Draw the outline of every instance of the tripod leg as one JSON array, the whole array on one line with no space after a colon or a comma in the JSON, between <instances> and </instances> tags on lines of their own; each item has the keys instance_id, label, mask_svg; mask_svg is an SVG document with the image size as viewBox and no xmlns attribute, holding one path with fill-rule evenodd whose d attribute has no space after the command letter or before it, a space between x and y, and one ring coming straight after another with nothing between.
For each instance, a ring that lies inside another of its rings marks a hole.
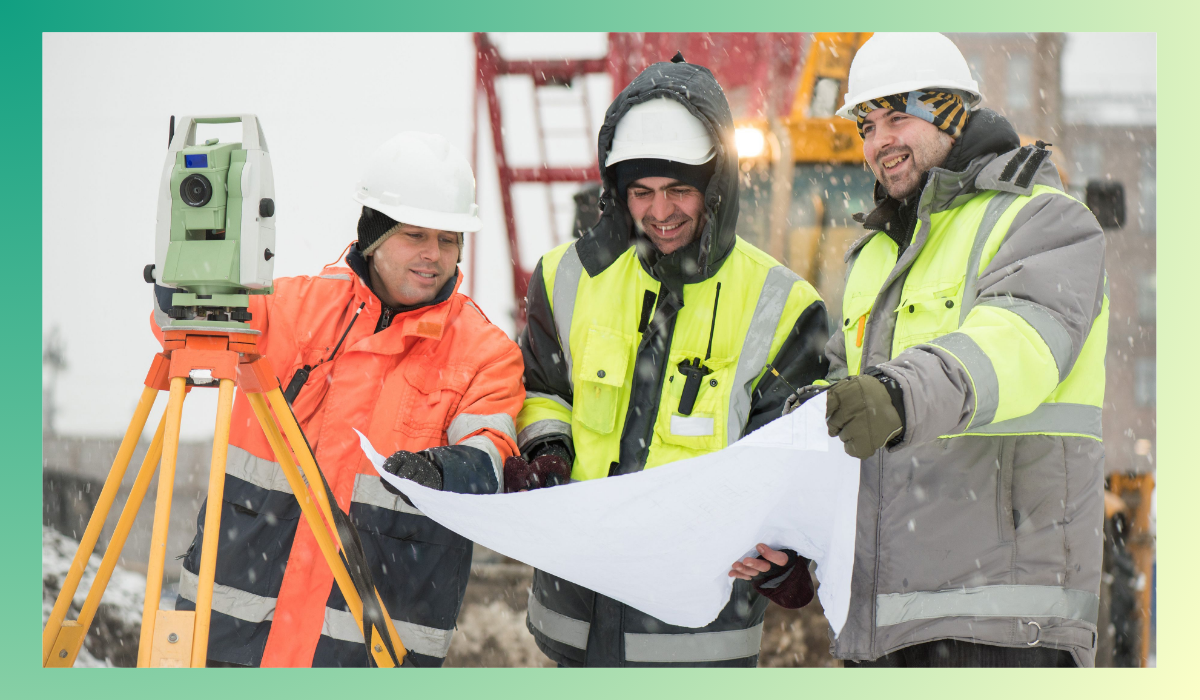
<instances>
[{"instance_id":1,"label":"tripod leg","mask_svg":"<svg viewBox=\"0 0 1200 700\"><path fill-rule=\"evenodd\" d=\"M314 458L310 452L305 438L294 418L288 405L280 390L274 389L263 394L274 411L278 424L297 457L297 464L307 481L312 487L312 492L323 515L327 522L333 537L339 549L345 548L336 529L330 505L324 489L318 487L320 480Z\"/></svg>"},{"instance_id":2,"label":"tripod leg","mask_svg":"<svg viewBox=\"0 0 1200 700\"><path fill-rule=\"evenodd\" d=\"M148 416L157 396L157 389L147 386L143 391L95 507L43 633L43 664L48 664L52 648L60 632L81 578L100 535Z\"/></svg>"},{"instance_id":3,"label":"tripod leg","mask_svg":"<svg viewBox=\"0 0 1200 700\"><path fill-rule=\"evenodd\" d=\"M246 395L273 450L284 474L298 502L322 553L333 574L352 615L362 631L362 602L339 554L330 531L333 527L332 517L327 526L309 493L308 487L296 466L263 394L255 392ZM379 667L391 667L395 665L382 645L377 645L373 655ZM404 647L389 620L388 624L394 648L403 660ZM300 446L307 455L306 444L302 441ZM289 411L285 419L292 418Z\"/></svg>"},{"instance_id":4,"label":"tripod leg","mask_svg":"<svg viewBox=\"0 0 1200 700\"><path fill-rule=\"evenodd\" d=\"M82 645L121 553L157 467L161 453L166 416L160 421L155 436L148 449L120 516L90 589L76 621L64 623L64 629L71 629L71 634L60 634L52 649L50 657L45 663L46 667L72 667Z\"/></svg>"},{"instance_id":5,"label":"tripod leg","mask_svg":"<svg viewBox=\"0 0 1200 700\"><path fill-rule=\"evenodd\" d=\"M204 668L206 664L215 570L219 542L220 526L233 399L235 383L229 379L221 379L220 385L207 499L207 504L195 612L196 620L190 664L192 668Z\"/></svg>"},{"instance_id":6,"label":"tripod leg","mask_svg":"<svg viewBox=\"0 0 1200 700\"><path fill-rule=\"evenodd\" d=\"M269 401L282 428L297 457L298 462L309 484L313 485L312 490L320 506L339 549L344 549L345 545L338 534L330 505L324 489L316 486L322 482L319 469L302 432L281 391L276 388L265 393L265 397ZM383 612L387 629L377 631L389 637L398 653L403 653L404 647L382 600L376 589L374 593ZM350 608L362 626L360 609ZM375 653L376 659L388 656L385 652L379 651Z\"/></svg>"},{"instance_id":7,"label":"tripod leg","mask_svg":"<svg viewBox=\"0 0 1200 700\"><path fill-rule=\"evenodd\" d=\"M148 566L146 588L138 655L138 667L149 667L155 625L159 609L174 481L183 403L186 391L186 381L184 377L171 377L169 400L164 417L165 431Z\"/></svg>"}]
</instances>

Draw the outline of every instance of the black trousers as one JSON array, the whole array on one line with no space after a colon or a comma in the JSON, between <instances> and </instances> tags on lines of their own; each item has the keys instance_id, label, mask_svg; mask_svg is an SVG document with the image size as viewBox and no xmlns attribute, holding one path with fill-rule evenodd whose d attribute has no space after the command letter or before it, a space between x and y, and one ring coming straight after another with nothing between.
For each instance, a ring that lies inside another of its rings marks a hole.
<instances>
[{"instance_id":1,"label":"black trousers","mask_svg":"<svg viewBox=\"0 0 1200 700\"><path fill-rule=\"evenodd\" d=\"M1004 667L1077 667L1070 652L1044 647L1013 648L947 639L919 644L903 648L872 661L857 662L845 660L845 668L950 667L992 668Z\"/></svg>"}]
</instances>

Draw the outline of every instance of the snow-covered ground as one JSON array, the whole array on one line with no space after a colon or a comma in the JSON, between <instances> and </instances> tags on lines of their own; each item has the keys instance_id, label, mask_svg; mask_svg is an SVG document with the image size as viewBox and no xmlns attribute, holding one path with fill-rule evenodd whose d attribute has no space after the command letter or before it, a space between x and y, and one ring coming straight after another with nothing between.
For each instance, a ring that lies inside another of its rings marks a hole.
<instances>
[{"instance_id":1,"label":"snow-covered ground","mask_svg":"<svg viewBox=\"0 0 1200 700\"><path fill-rule=\"evenodd\" d=\"M127 571L118 566L110 579L95 619L75 663L75 667L106 667L135 665L146 581L143 575ZM43 626L47 620L80 543L49 527L43 526ZM93 554L75 595L67 619L75 619L88 594L101 561L101 555Z\"/></svg>"}]
</instances>

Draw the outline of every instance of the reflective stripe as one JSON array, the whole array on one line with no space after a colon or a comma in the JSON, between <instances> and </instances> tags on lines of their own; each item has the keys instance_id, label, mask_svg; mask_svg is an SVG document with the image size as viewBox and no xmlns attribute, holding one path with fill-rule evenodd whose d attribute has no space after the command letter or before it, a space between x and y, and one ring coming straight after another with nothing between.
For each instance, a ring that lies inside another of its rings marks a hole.
<instances>
[{"instance_id":1,"label":"reflective stripe","mask_svg":"<svg viewBox=\"0 0 1200 700\"><path fill-rule=\"evenodd\" d=\"M572 244L564 254L556 270L554 286L552 293L552 310L559 339L559 345L566 363L567 375L571 379L572 361L570 343L570 331L579 283L583 272L583 267L576 246Z\"/></svg>"},{"instance_id":2,"label":"reflective stripe","mask_svg":"<svg viewBox=\"0 0 1200 700\"><path fill-rule=\"evenodd\" d=\"M351 499L351 503L360 503L389 510L415 515L424 515L421 511L405 503L402 498L388 491L384 486L381 478L374 474L356 474L354 488Z\"/></svg>"},{"instance_id":3,"label":"reflective stripe","mask_svg":"<svg viewBox=\"0 0 1200 700\"><path fill-rule=\"evenodd\" d=\"M544 399L552 401L560 405L569 412L573 410L572 405L561 397L555 394L526 391L526 400L533 399Z\"/></svg>"},{"instance_id":4,"label":"reflective stripe","mask_svg":"<svg viewBox=\"0 0 1200 700\"><path fill-rule=\"evenodd\" d=\"M1052 354L1058 368L1059 382L1064 381L1069 372L1072 343L1068 332L1044 306L1027 300L1005 296L996 296L980 300L979 305L1005 309L1021 317L1040 335Z\"/></svg>"},{"instance_id":5,"label":"reflective stripe","mask_svg":"<svg viewBox=\"0 0 1200 700\"><path fill-rule=\"evenodd\" d=\"M689 634L625 634L626 661L660 663L712 662L750 657L759 653L763 627L761 623L749 629Z\"/></svg>"},{"instance_id":6,"label":"reflective stripe","mask_svg":"<svg viewBox=\"0 0 1200 700\"><path fill-rule=\"evenodd\" d=\"M547 435L556 434L566 435L569 439L572 434L570 423L554 419L545 419L534 422L521 431L517 438L518 447L524 451L525 446L538 439Z\"/></svg>"},{"instance_id":7,"label":"reflective stripe","mask_svg":"<svg viewBox=\"0 0 1200 700\"><path fill-rule=\"evenodd\" d=\"M996 223L1019 196L1010 192L999 192L989 201L977 231L968 259L964 290L960 305L960 326L964 323L970 311L976 303L976 293L979 275L979 267L983 250Z\"/></svg>"},{"instance_id":8,"label":"reflective stripe","mask_svg":"<svg viewBox=\"0 0 1200 700\"><path fill-rule=\"evenodd\" d=\"M967 434L990 435L1015 434L1059 434L1078 435L1102 440L1102 411L1100 407L1082 404L1060 403L1044 403L1027 415L967 430Z\"/></svg>"},{"instance_id":9,"label":"reflective stripe","mask_svg":"<svg viewBox=\"0 0 1200 700\"><path fill-rule=\"evenodd\" d=\"M962 616L971 617L1012 617L1016 618L1049 617L1072 619L1095 624L1098 616L1099 599L1097 595L1088 591L1049 586L1017 585L998 585L930 592L877 595L876 626L881 627L915 620Z\"/></svg>"},{"instance_id":10,"label":"reflective stripe","mask_svg":"<svg viewBox=\"0 0 1200 700\"><path fill-rule=\"evenodd\" d=\"M225 585L214 583L212 599L212 610L246 622L259 623L272 620L277 601L277 598L261 596ZM195 603L198 590L198 576L184 568L181 572L178 587L178 594L185 599Z\"/></svg>"},{"instance_id":11,"label":"reflective stripe","mask_svg":"<svg viewBox=\"0 0 1200 700\"><path fill-rule=\"evenodd\" d=\"M321 279L324 279L346 281L351 281L350 275L342 273L343 274L325 274L317 276Z\"/></svg>"},{"instance_id":12,"label":"reflective stripe","mask_svg":"<svg viewBox=\"0 0 1200 700\"><path fill-rule=\"evenodd\" d=\"M740 354L730 399L726 442L730 444L740 439L750 414L752 384L764 368L791 289L801 278L785 266L777 265L769 270L763 284L754 313L748 327Z\"/></svg>"},{"instance_id":13,"label":"reflective stripe","mask_svg":"<svg viewBox=\"0 0 1200 700\"><path fill-rule=\"evenodd\" d=\"M455 445L462 441L466 436L483 429L491 429L503 434L515 440L516 434L515 425L511 416L507 413L489 414L470 414L460 413L452 421L447 430L448 444Z\"/></svg>"},{"instance_id":14,"label":"reflective stripe","mask_svg":"<svg viewBox=\"0 0 1200 700\"><path fill-rule=\"evenodd\" d=\"M407 650L428 656L445 658L452 640L453 630L444 630L393 619L392 621L401 640ZM321 634L341 641L363 643L364 638L353 616L348 612L326 607Z\"/></svg>"},{"instance_id":15,"label":"reflective stripe","mask_svg":"<svg viewBox=\"0 0 1200 700\"><path fill-rule=\"evenodd\" d=\"M502 492L504 483L503 468L504 460L494 442L486 436L482 435L476 435L458 443L463 446L468 446L485 452L491 460L492 464L497 480L497 493Z\"/></svg>"},{"instance_id":16,"label":"reflective stripe","mask_svg":"<svg viewBox=\"0 0 1200 700\"><path fill-rule=\"evenodd\" d=\"M569 617L545 607L530 590L527 608L529 622L543 635L556 642L579 649L586 649L590 627L589 623Z\"/></svg>"},{"instance_id":17,"label":"reflective stripe","mask_svg":"<svg viewBox=\"0 0 1200 700\"><path fill-rule=\"evenodd\" d=\"M292 491L284 475L280 466L277 462L260 458L241 448L231 445L228 449L226 464L226 473L264 489L292 494Z\"/></svg>"},{"instance_id":18,"label":"reflective stripe","mask_svg":"<svg viewBox=\"0 0 1200 700\"><path fill-rule=\"evenodd\" d=\"M971 379L976 399L976 409L967 427L988 425L995 415L998 405L999 396L998 379L991 361L974 340L964 333L953 332L928 343L948 352L964 367Z\"/></svg>"}]
</instances>

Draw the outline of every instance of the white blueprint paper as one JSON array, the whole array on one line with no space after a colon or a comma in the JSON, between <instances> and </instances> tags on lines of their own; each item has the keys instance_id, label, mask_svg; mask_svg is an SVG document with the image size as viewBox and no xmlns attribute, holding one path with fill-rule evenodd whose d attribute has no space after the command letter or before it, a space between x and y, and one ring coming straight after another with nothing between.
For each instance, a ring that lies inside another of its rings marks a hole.
<instances>
[{"instance_id":1,"label":"white blueprint paper","mask_svg":"<svg viewBox=\"0 0 1200 700\"><path fill-rule=\"evenodd\" d=\"M605 478L515 494L477 495L435 491L384 472L383 460L360 433L362 448L382 476L405 493L423 513L448 529L495 551L591 589L674 625L699 628L713 621L728 601L734 580L727 575L733 561L757 554L752 547L759 541L777 549L789 548L816 562L820 601L836 635L847 618L854 550L859 461L845 454L840 440L826 436L824 394L721 451L616 478Z\"/></svg>"}]
</instances>

